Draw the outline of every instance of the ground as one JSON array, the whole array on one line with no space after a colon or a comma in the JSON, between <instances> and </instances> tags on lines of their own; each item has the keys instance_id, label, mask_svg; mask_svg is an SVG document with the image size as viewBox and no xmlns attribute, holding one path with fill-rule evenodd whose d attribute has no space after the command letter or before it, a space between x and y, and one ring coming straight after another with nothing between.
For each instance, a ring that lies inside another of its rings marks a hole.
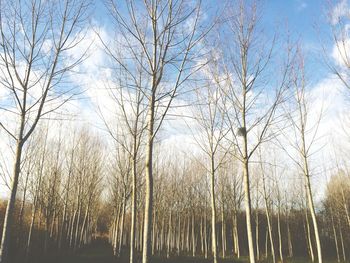
<instances>
[{"instance_id":1,"label":"ground","mask_svg":"<svg viewBox=\"0 0 350 263\"><path fill-rule=\"evenodd\" d=\"M129 263L128 250L124 252L125 257L120 258L113 256L111 247L105 239L99 239L89 246L85 248L73 255L57 256L49 256L40 260L36 259L34 263ZM173 257L169 259L158 257L153 257L150 263L211 263L212 260L202 258L202 257L195 258L191 257ZM236 259L231 258L224 260L219 260L219 263L244 263L249 262L248 258L244 257L240 259L234 258ZM286 259L286 263L311 263L306 259L299 259L287 260ZM140 255L138 255L137 263L141 262ZM326 263L332 263L331 261Z\"/></svg>"}]
</instances>

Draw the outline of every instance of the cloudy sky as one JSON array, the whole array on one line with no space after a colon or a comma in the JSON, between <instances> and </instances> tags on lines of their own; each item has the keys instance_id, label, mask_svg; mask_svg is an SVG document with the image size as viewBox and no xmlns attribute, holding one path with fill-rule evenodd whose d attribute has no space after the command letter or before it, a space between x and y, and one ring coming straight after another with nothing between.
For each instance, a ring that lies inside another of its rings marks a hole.
<instances>
[{"instance_id":1,"label":"cloudy sky","mask_svg":"<svg viewBox=\"0 0 350 263\"><path fill-rule=\"evenodd\" d=\"M344 132L344 120L348 110L347 99L349 94L342 84L325 64L324 57L329 57L335 65L341 63L339 57L331 40L330 24L336 23L337 19L349 15L350 7L345 0L340 1L330 10L329 1L311 0L269 0L262 2L261 6L263 11L262 20L263 27L267 34L277 31L289 30L291 38L299 40L306 58L306 70L309 94L312 104L312 111L311 116L315 116L316 121L320 109L323 108L323 114L318 133L319 139L314 151L318 153L315 157L314 166L319 166L315 171L314 182L324 186L325 177L318 173L324 168L319 165L324 162L327 166L333 161L329 158L334 144L343 146L346 139ZM108 96L103 89L103 84L106 80L105 76L101 76L101 69L104 63L104 53L100 48L97 40L96 48L90 57L82 67L88 73L83 79L88 88L87 95L91 104L84 108L89 123L98 118L93 112L96 104L101 106L101 102L108 107ZM179 119L166 122L163 132L167 134L163 143L172 147L189 150L195 148L191 133L188 129L189 120ZM106 10L104 5L98 4L93 22L104 38L108 38L113 35L113 25L105 14ZM190 115L191 108L182 108L178 115ZM209 1L209 6L222 2ZM315 192L322 193L322 189ZM94 38L93 32L90 37ZM323 156L327 156L326 161Z\"/></svg>"},{"instance_id":2,"label":"cloudy sky","mask_svg":"<svg viewBox=\"0 0 350 263\"><path fill-rule=\"evenodd\" d=\"M329 23L334 23L338 17L347 16L350 12L350 6L343 0L331 10L331 19L327 18L328 11L327 1L313 0L267 0L262 4L263 16L262 23L267 33L288 29L292 37L300 41L307 59L307 75L309 86L309 92L314 101L313 106L316 110L324 104L324 112L319 131L320 137L324 138L318 143L323 149L320 156L331 148L326 142L334 141L336 145L342 145L344 138L344 118L348 109L347 98L349 94L343 86L325 65L323 57L327 55L335 63L339 63L337 54L334 50L334 46L330 41ZM107 42L111 40L113 34L113 24L106 14L106 8L101 1L95 1L95 6L90 21L92 26L88 30L87 36L83 43L83 47L92 44L88 57L77 69L80 73L72 77L72 82L82 87L86 92L82 95L80 100L70 102L66 107L67 111L76 115L74 123L89 125L99 133L105 135L99 113L98 106L107 112L113 108L113 104L110 100L109 95L105 88L109 77L113 73L106 66L106 55L98 38L96 32ZM180 149L191 149L193 145L192 134L188 130L186 122L182 119L165 122L164 134L166 134L164 143ZM0 140L0 148L7 167L11 167L11 153L8 149L7 137L2 133ZM180 115L188 115L191 109L181 108ZM207 1L213 7L222 1ZM1 194L7 192L4 185L0 190ZM323 183L325 178L314 178Z\"/></svg>"}]
</instances>

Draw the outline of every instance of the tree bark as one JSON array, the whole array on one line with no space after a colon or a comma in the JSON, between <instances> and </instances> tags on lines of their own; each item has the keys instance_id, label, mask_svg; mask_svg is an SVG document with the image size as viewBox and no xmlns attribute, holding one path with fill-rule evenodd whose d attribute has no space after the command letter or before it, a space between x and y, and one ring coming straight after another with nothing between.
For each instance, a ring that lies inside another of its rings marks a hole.
<instances>
[{"instance_id":1,"label":"tree bark","mask_svg":"<svg viewBox=\"0 0 350 263\"><path fill-rule=\"evenodd\" d=\"M250 191L249 172L249 168L247 149L247 137L245 133L244 138L244 149L245 155L243 165L244 163L244 168L243 166L244 171L243 175L244 187L245 205L246 217L247 237L248 239L249 259L250 263L255 263L255 255L254 250L253 235L251 221L251 202Z\"/></svg>"},{"instance_id":2,"label":"tree bark","mask_svg":"<svg viewBox=\"0 0 350 263\"><path fill-rule=\"evenodd\" d=\"M311 217L313 222L315 239L316 241L316 245L318 258L318 262L321 263L322 263L322 251L320 238L319 233L318 224L315 210L314 205L311 188L310 179L309 175L308 170L307 162L305 162L305 175L307 192L309 209L311 214Z\"/></svg>"},{"instance_id":3,"label":"tree bark","mask_svg":"<svg viewBox=\"0 0 350 263\"><path fill-rule=\"evenodd\" d=\"M266 188L265 180L265 176L264 173L262 177L263 181L263 188L264 196L265 210L267 222L268 227L268 231L270 242L271 251L273 262L274 263L276 262L275 256L275 252L273 239L272 232L272 227L270 219L270 214L268 202L268 198Z\"/></svg>"},{"instance_id":4,"label":"tree bark","mask_svg":"<svg viewBox=\"0 0 350 263\"><path fill-rule=\"evenodd\" d=\"M331 214L331 220L333 232L333 234L335 245L337 258L337 262L340 262L340 258L339 251L338 242L337 235L334 223L334 219L332 210L332 208L330 212Z\"/></svg>"},{"instance_id":5,"label":"tree bark","mask_svg":"<svg viewBox=\"0 0 350 263\"><path fill-rule=\"evenodd\" d=\"M308 251L311 258L311 261L314 262L314 255L312 242L311 237L310 226L309 222L307 209L305 209L306 226L307 243L308 245Z\"/></svg>"},{"instance_id":6,"label":"tree bark","mask_svg":"<svg viewBox=\"0 0 350 263\"><path fill-rule=\"evenodd\" d=\"M281 227L281 223L280 216L281 218L280 211L280 203L278 206L277 218L278 222L278 228L279 244L279 249L280 259L282 263L283 261L283 255L282 240Z\"/></svg>"},{"instance_id":7,"label":"tree bark","mask_svg":"<svg viewBox=\"0 0 350 263\"><path fill-rule=\"evenodd\" d=\"M130 263L134 263L135 240L135 235L136 215L136 204L137 198L136 194L137 188L137 181L136 183L137 177L137 147L136 143L137 143L136 137L137 127L137 119L135 125L136 126L135 130L133 150L133 156L132 160L133 164L132 173L132 189L131 210L131 218L130 239L130 257L129 261Z\"/></svg>"},{"instance_id":8,"label":"tree bark","mask_svg":"<svg viewBox=\"0 0 350 263\"><path fill-rule=\"evenodd\" d=\"M290 228L289 215L287 215L287 230L288 246L288 255L290 258L293 257L293 251L292 238Z\"/></svg>"},{"instance_id":9,"label":"tree bark","mask_svg":"<svg viewBox=\"0 0 350 263\"><path fill-rule=\"evenodd\" d=\"M338 226L340 234L340 238L342 247L343 259L344 262L346 262L346 254L344 246L344 242L343 237L342 230L339 217L338 218Z\"/></svg>"},{"instance_id":10,"label":"tree bark","mask_svg":"<svg viewBox=\"0 0 350 263\"><path fill-rule=\"evenodd\" d=\"M23 147L23 143L22 139L18 139L16 146L16 153L14 165L12 184L11 185L10 198L8 202L4 219L3 229L2 236L0 251L0 263L9 263L8 250L11 234L12 223L14 220L14 213L18 183L21 167L21 160ZM19 138L21 138L23 134L24 124L24 118L21 125Z\"/></svg>"},{"instance_id":11,"label":"tree bark","mask_svg":"<svg viewBox=\"0 0 350 263\"><path fill-rule=\"evenodd\" d=\"M146 181L145 206L144 215L143 244L142 263L149 263L150 258L151 244L152 217L153 215L153 147L154 125L155 95L156 94L152 93L152 97L150 102L148 115L147 128L148 136L146 150L147 148L146 157ZM156 88L155 80L156 82L156 76L153 76L153 85L152 89ZM156 53L156 51L153 52Z\"/></svg>"},{"instance_id":12,"label":"tree bark","mask_svg":"<svg viewBox=\"0 0 350 263\"><path fill-rule=\"evenodd\" d=\"M215 192L215 175L214 160L212 156L211 161L211 186L210 190L211 196L211 212L212 232L212 248L213 258L213 262L216 263L218 262L217 249L217 245L216 240L217 242L216 231L216 211Z\"/></svg>"}]
</instances>

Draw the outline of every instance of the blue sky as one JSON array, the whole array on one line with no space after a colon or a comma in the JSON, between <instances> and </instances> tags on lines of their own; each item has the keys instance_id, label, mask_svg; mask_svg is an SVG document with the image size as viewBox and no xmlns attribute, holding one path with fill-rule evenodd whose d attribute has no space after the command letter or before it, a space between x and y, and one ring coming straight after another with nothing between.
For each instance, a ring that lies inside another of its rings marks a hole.
<instances>
[{"instance_id":1,"label":"blue sky","mask_svg":"<svg viewBox=\"0 0 350 263\"><path fill-rule=\"evenodd\" d=\"M332 45L328 42L330 35L326 14L327 10L326 0L268 0L264 2L264 13L263 18L265 21L267 30L271 29L277 25L275 24L286 24L294 39L299 39L306 57L308 64L308 77L310 81L314 83L319 81L329 74L329 70L325 66L324 62L322 59L322 45L325 45L327 52L330 52ZM313 74L309 74L311 70Z\"/></svg>"},{"instance_id":2,"label":"blue sky","mask_svg":"<svg viewBox=\"0 0 350 263\"><path fill-rule=\"evenodd\" d=\"M307 61L313 73L309 76L309 80L314 83L318 82L328 74L328 70L326 69L319 53L321 52L320 38L329 50L332 47L325 42L329 36L329 26L327 23L326 12L327 0L261 0L263 26L266 31L281 30L288 28L294 40L299 39L303 47L303 51L306 55ZM94 1L94 7L93 22L108 30L113 26L107 12L105 3L109 1L101 0ZM213 4L214 0L207 0L206 2L210 9L216 6L223 5L224 1L216 0L217 5ZM326 35L321 35L320 31L322 34L326 33Z\"/></svg>"}]
</instances>

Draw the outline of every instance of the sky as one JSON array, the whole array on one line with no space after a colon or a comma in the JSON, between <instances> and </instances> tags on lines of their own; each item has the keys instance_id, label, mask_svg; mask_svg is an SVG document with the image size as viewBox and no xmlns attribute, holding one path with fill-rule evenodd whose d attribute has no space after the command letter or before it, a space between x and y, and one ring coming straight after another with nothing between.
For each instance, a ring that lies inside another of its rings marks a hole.
<instances>
[{"instance_id":1,"label":"sky","mask_svg":"<svg viewBox=\"0 0 350 263\"><path fill-rule=\"evenodd\" d=\"M326 43L326 48L330 49L333 47L328 43L329 31L327 17L329 0L260 0L260 9L262 12L262 27L268 32L280 32L289 30L292 37L300 40L304 50L309 55L309 63L312 63L313 70L320 72L311 76L313 81L317 81L323 78L323 74L327 74L327 70L319 57L320 47L320 42ZM106 8L106 1L102 0L98 0L93 2L95 6L92 17L92 23L107 30L113 30L113 24L110 19L106 14L108 12ZM223 6L224 0L207 0L202 2L204 2L209 13L213 12L217 6ZM343 0L330 0L335 2L348 2ZM327 43L323 42L327 39Z\"/></svg>"},{"instance_id":2,"label":"sky","mask_svg":"<svg viewBox=\"0 0 350 263\"><path fill-rule=\"evenodd\" d=\"M283 35L288 29L291 38L298 41L302 47L305 56L307 67L306 71L310 94L313 101L313 115L317 116L319 108L323 107L323 118L318 132L320 139L319 143L315 150L323 149L317 157L319 160L315 163L320 164L323 155L331 150L327 142L334 140L339 143L343 140L342 125L343 116L346 115L347 103L346 98L347 94L342 84L334 76L326 66L323 59L324 53L322 46L325 50L327 56L331 56L334 45L330 41L330 34L327 5L328 0L267 0L261 1L262 13L262 26L267 33L270 34L276 31ZM166 123L165 128L167 134L166 139L163 143L170 146L188 150L193 149L193 141L187 125L184 120L177 120ZM113 25L105 14L106 10L104 5L101 1L97 1L95 10L94 23L102 29L106 36L111 36L109 32L113 32ZM208 7L208 13L212 12L212 7L218 5L222 5L223 1L215 0L217 1L207 1ZM92 93L90 89L90 98L96 102L96 97L101 97L100 91L96 90ZM314 176L315 183L325 186L325 178ZM93 65L95 61L105 61L99 57L104 55L100 53L96 55L91 59ZM340 0L341 7L350 10L346 0ZM315 175L321 170L316 168ZM317 192L322 193L324 189L321 189ZM90 69L94 67L89 64ZM87 114L91 117L94 114ZM339 131L334 134L334 131Z\"/></svg>"},{"instance_id":3,"label":"sky","mask_svg":"<svg viewBox=\"0 0 350 263\"><path fill-rule=\"evenodd\" d=\"M263 12L262 25L268 33L272 33L277 28L280 32L288 29L293 39L298 39L306 55L308 66L307 74L310 93L314 100L314 109L325 104L325 111L319 133L328 141L334 130L341 130L342 119L347 107L345 89L334 77L324 63L320 42L325 48L327 55L331 55L333 46L329 41L329 27L326 15L326 0L264 0L262 6ZM106 55L102 50L98 39L95 34L95 30L99 31L103 39L113 36L113 24L106 14L106 8L102 0L96 0L90 17L90 21L94 28L88 31L86 42L82 44L87 46L90 41L94 42L89 56L83 64L79 65L79 70L85 73L77 75L73 81L83 86L86 91L83 100L73 102L68 105L70 111L78 113L76 123L87 124L103 134L97 108L101 104L107 108L112 106L108 101L108 94L102 90L109 72L104 70L104 66ZM168 132L164 144L188 150L193 147L193 141L187 129L187 124L181 120L166 123L165 128ZM209 6L221 5L222 1L208 1ZM4 150L7 144L0 137L0 148ZM340 141L343 139L342 135L337 133L335 137ZM0 187L0 193L6 193L6 187ZM324 185L324 178L316 178ZM349 6L343 5L347 8L350 10ZM341 0L345 4L347 1ZM320 145L325 144L321 141Z\"/></svg>"}]
</instances>

